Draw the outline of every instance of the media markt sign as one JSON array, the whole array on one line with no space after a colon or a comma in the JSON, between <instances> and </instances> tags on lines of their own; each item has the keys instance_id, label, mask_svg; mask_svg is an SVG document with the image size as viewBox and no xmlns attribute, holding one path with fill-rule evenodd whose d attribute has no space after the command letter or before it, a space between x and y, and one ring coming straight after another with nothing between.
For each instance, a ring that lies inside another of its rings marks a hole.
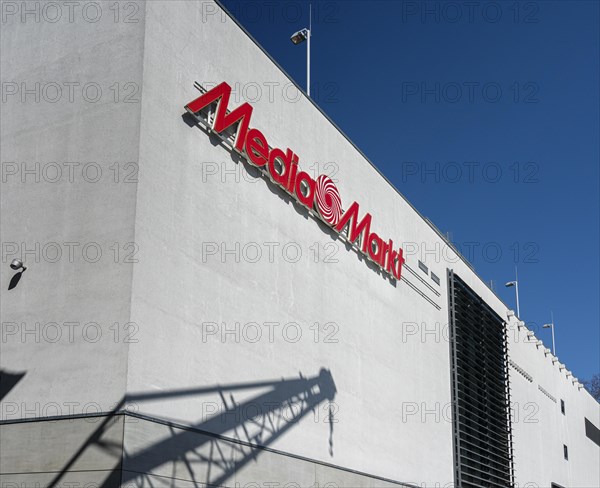
<instances>
[{"instance_id":1,"label":"media markt sign","mask_svg":"<svg viewBox=\"0 0 600 488\"><path fill-rule=\"evenodd\" d=\"M240 155L250 164L258 168L276 184L344 239L349 242L368 259L373 262L386 274L394 279L400 280L404 261L402 248L394 249L394 242L390 239L386 241L376 233L371 231L372 216L368 212L359 220L359 204L355 201L346 210L342 210L342 202L339 191L333 181L327 175L321 175L314 179L307 173L300 169L298 164L299 156L289 149L272 148L261 131L250 126L253 107L246 102L233 110L227 110L232 87L224 82L209 91L197 84L203 95L184 106L194 119L212 132L220 135L223 140L231 145L231 149Z\"/></svg>"}]
</instances>

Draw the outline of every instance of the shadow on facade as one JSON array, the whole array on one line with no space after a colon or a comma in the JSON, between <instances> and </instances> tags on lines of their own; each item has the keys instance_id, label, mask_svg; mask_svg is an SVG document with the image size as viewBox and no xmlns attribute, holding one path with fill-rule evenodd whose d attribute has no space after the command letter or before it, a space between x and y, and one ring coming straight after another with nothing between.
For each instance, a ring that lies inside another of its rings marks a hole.
<instances>
[{"instance_id":1,"label":"shadow on facade","mask_svg":"<svg viewBox=\"0 0 600 488\"><path fill-rule=\"evenodd\" d=\"M16 287L21 279L25 270L25 269L22 270L14 274L9 283L8 290L13 290L11 289L17 288Z\"/></svg>"},{"instance_id":2,"label":"shadow on facade","mask_svg":"<svg viewBox=\"0 0 600 488\"><path fill-rule=\"evenodd\" d=\"M321 369L317 376L268 381L222 385L171 391L134 394L126 396L102 422L47 487L55 487L83 453L92 445L109 450L117 449L121 446L104 443L103 435L116 415L132 416L166 425L170 435L131 454L124 448L121 462L103 484L101 488L110 488L131 483L136 479L153 487L149 474L166 463L181 463L194 483L205 485L222 486L241 468L258 457L274 442L323 403L334 399L336 392L335 384L329 370ZM224 408L216 414L191 425L177 425L144 415L128 412L125 406L133 404L140 406L146 401L172 400L210 394L220 396ZM239 403L234 399L234 393L260 388L261 393ZM332 453L332 424L330 424L329 445ZM330 408L329 423L334 420Z\"/></svg>"},{"instance_id":3,"label":"shadow on facade","mask_svg":"<svg viewBox=\"0 0 600 488\"><path fill-rule=\"evenodd\" d=\"M2 400L26 374L25 372L11 373L6 370L0 370L0 400Z\"/></svg>"}]
</instances>

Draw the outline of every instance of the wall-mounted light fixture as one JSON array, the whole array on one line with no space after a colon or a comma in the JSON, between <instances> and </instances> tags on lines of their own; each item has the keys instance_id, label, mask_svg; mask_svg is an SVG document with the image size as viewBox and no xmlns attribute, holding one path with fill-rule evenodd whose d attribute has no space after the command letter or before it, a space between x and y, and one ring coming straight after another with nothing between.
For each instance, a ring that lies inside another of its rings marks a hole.
<instances>
[{"instance_id":1,"label":"wall-mounted light fixture","mask_svg":"<svg viewBox=\"0 0 600 488\"><path fill-rule=\"evenodd\" d=\"M26 267L24 265L23 261L20 259L13 259L10 265L11 269L15 270L16 271L20 269L24 270L22 271L26 270Z\"/></svg>"}]
</instances>

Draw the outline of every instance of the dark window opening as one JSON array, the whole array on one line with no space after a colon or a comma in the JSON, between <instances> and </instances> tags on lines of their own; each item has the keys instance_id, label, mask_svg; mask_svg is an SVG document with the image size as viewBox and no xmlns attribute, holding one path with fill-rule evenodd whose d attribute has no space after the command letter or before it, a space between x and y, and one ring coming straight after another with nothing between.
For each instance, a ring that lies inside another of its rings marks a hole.
<instances>
[{"instance_id":1,"label":"dark window opening","mask_svg":"<svg viewBox=\"0 0 600 488\"><path fill-rule=\"evenodd\" d=\"M428 274L429 271L427 266L422 262L419 259L418 264L419 268L425 273Z\"/></svg>"},{"instance_id":2,"label":"dark window opening","mask_svg":"<svg viewBox=\"0 0 600 488\"><path fill-rule=\"evenodd\" d=\"M561 399L561 412L564 416L565 414L565 404L564 400Z\"/></svg>"},{"instance_id":3,"label":"dark window opening","mask_svg":"<svg viewBox=\"0 0 600 488\"><path fill-rule=\"evenodd\" d=\"M563 445L564 459L566 460L570 459L568 457L568 447L565 445Z\"/></svg>"},{"instance_id":4,"label":"dark window opening","mask_svg":"<svg viewBox=\"0 0 600 488\"><path fill-rule=\"evenodd\" d=\"M586 418L585 419L585 428L586 436L591 440L597 445L600 447L600 429L599 429L591 422Z\"/></svg>"},{"instance_id":5,"label":"dark window opening","mask_svg":"<svg viewBox=\"0 0 600 488\"><path fill-rule=\"evenodd\" d=\"M438 276L435 273L431 272L431 277L432 281L433 281L438 285L440 285L440 280Z\"/></svg>"}]
</instances>

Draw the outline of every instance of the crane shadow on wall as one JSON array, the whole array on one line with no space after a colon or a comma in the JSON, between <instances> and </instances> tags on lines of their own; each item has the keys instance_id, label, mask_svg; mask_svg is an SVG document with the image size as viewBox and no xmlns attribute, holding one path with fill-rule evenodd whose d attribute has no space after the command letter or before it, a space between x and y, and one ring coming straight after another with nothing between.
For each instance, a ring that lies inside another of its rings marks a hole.
<instances>
[{"instance_id":1,"label":"crane shadow on wall","mask_svg":"<svg viewBox=\"0 0 600 488\"><path fill-rule=\"evenodd\" d=\"M158 468L168 466L171 473L185 471L184 476L199 486L223 486L240 469L266 451L268 447L322 404L333 401L336 393L335 383L329 370L321 369L318 375L314 376L258 382L221 385L164 392L141 393L129 395L121 401L74 455L48 487L57 487L62 478L90 446L100 446L107 450L114 449L114 445L103 445L103 435L116 415L125 414L125 421L132 417L162 424L169 435L133 451L124 448L122 466L121 486L153 486L152 473ZM144 402L165 400L169 401L204 395L218 395L222 407L212 417L203 415L200 421L191 425L180 426L127 411L128 406L134 405L139 409ZM332 455L333 413L329 408L329 450ZM113 471L101 488L112 488L118 476ZM262 392L249 398L245 393L254 389ZM245 399L238 403L233 393L242 395Z\"/></svg>"}]
</instances>

